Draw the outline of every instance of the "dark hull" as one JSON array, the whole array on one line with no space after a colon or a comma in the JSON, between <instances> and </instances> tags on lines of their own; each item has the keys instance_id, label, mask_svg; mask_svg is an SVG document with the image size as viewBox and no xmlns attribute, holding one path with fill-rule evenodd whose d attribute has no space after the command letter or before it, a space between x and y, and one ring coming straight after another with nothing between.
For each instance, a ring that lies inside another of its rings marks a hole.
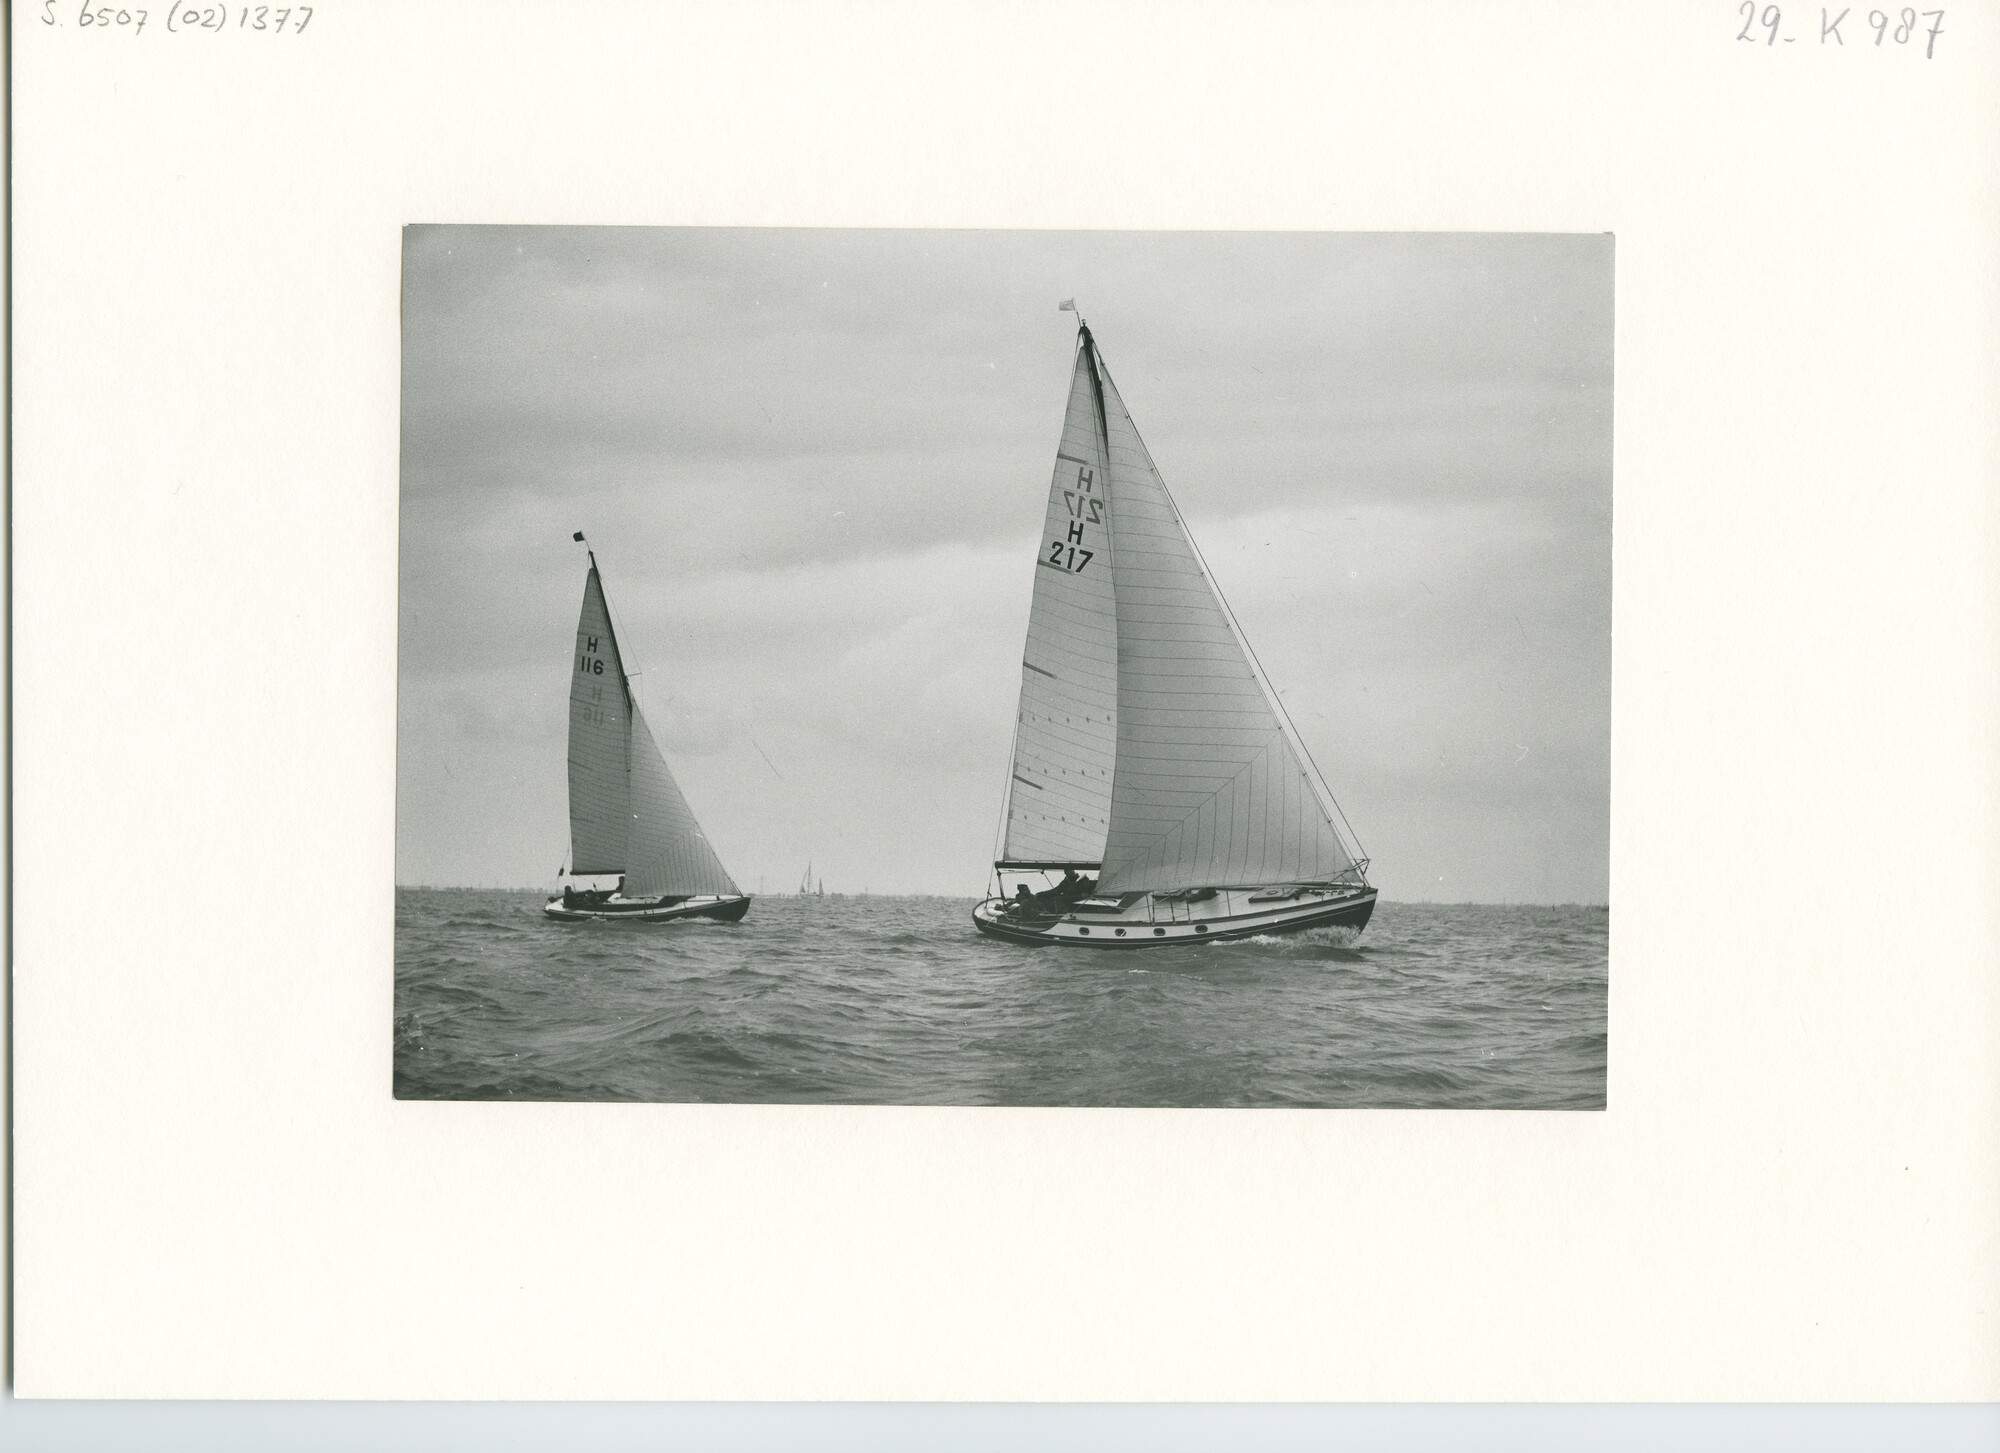
<instances>
[{"instance_id":1,"label":"dark hull","mask_svg":"<svg viewBox=\"0 0 2000 1453\"><path fill-rule=\"evenodd\" d=\"M752 900L747 896L668 903L640 901L566 905L559 897L545 903L544 915L559 922L606 922L613 921L651 923L675 922L701 918L726 922L742 921Z\"/></svg>"},{"instance_id":2,"label":"dark hull","mask_svg":"<svg viewBox=\"0 0 2000 1453\"><path fill-rule=\"evenodd\" d=\"M1333 927L1363 929L1371 918L1377 895L1373 888L1333 902L1284 905L1278 908L1217 915L1191 921L1168 921L1126 916L1104 917L1073 915L1027 922L1011 922L992 910L995 899L981 904L973 913L974 926L983 934L1018 944L1115 950L1136 950L1266 936Z\"/></svg>"}]
</instances>

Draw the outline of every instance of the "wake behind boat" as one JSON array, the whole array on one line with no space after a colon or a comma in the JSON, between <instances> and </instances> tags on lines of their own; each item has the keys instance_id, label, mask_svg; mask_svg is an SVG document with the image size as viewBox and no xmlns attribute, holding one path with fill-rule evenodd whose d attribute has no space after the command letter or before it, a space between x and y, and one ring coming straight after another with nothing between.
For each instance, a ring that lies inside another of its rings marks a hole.
<instances>
[{"instance_id":1,"label":"wake behind boat","mask_svg":"<svg viewBox=\"0 0 2000 1453\"><path fill-rule=\"evenodd\" d=\"M1000 855L994 864L999 893L974 908L978 931L1018 943L1121 949L1366 925L1378 895L1366 879L1367 858L1335 828L1335 804L1264 682L1114 386L1081 316L1073 379L1038 556ZM1024 879L1058 872L1063 882L1037 893Z\"/></svg>"},{"instance_id":2,"label":"wake behind boat","mask_svg":"<svg viewBox=\"0 0 2000 1453\"><path fill-rule=\"evenodd\" d=\"M571 672L568 771L571 834L570 879L620 875L612 888L569 885L545 904L544 913L555 920L657 922L698 918L740 921L750 905L718 860L669 771L630 686L593 551L589 562Z\"/></svg>"}]
</instances>

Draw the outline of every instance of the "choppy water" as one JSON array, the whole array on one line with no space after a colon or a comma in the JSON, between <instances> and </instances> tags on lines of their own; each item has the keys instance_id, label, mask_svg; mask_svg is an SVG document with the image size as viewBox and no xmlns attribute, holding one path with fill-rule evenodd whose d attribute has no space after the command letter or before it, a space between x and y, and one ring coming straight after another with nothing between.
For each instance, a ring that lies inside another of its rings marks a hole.
<instances>
[{"instance_id":1,"label":"choppy water","mask_svg":"<svg viewBox=\"0 0 2000 1453\"><path fill-rule=\"evenodd\" d=\"M396 930L395 1094L402 1098L986 1105L1601 1108L1606 1099L1608 915L1604 909L1381 903L1364 935L1341 931L1123 953L1016 947L974 933L969 899L760 897L742 924L560 924L543 919L539 892L398 889Z\"/></svg>"}]
</instances>

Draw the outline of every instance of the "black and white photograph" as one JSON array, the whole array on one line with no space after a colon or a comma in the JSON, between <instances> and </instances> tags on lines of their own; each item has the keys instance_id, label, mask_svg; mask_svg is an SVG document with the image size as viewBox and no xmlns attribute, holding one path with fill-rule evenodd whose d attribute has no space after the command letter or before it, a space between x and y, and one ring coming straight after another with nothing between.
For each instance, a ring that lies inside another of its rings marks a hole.
<instances>
[{"instance_id":1,"label":"black and white photograph","mask_svg":"<svg viewBox=\"0 0 2000 1453\"><path fill-rule=\"evenodd\" d=\"M16 8L10 35L10 494L9 1375L0 1446L1192 1449L1990 1445L2000 1396L2000 1033L2000 278L1992 267L2000 10L1898 14L1502 0L1444 5L697 0L349 0L304 11Z\"/></svg>"},{"instance_id":2,"label":"black and white photograph","mask_svg":"<svg viewBox=\"0 0 2000 1453\"><path fill-rule=\"evenodd\" d=\"M394 1073L399 1098L972 1105L1603 1108L1607 1091L1613 239L1609 235L1063 232L412 226L404 234Z\"/></svg>"}]
</instances>

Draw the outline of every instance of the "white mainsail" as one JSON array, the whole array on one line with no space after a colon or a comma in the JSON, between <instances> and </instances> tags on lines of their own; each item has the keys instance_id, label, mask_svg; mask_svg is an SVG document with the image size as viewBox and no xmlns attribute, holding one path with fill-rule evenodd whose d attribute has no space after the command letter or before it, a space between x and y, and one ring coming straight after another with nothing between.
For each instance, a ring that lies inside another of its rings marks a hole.
<instances>
[{"instance_id":1,"label":"white mainsail","mask_svg":"<svg viewBox=\"0 0 2000 1453\"><path fill-rule=\"evenodd\" d=\"M1080 345L1037 558L1001 858L1008 865L1089 865L1100 860L1110 820L1118 671L1110 535L1106 524L1104 443L1088 344Z\"/></svg>"},{"instance_id":2,"label":"white mainsail","mask_svg":"<svg viewBox=\"0 0 2000 1453\"><path fill-rule=\"evenodd\" d=\"M568 781L572 844L570 872L581 875L623 872L630 828L628 753L630 734L630 702L621 659L595 563L587 576L572 665L568 753Z\"/></svg>"},{"instance_id":3,"label":"white mainsail","mask_svg":"<svg viewBox=\"0 0 2000 1453\"><path fill-rule=\"evenodd\" d=\"M623 873L625 897L739 893L706 839L673 778L630 691L594 558L586 582L573 663L568 759L572 848L570 873L577 875Z\"/></svg>"},{"instance_id":4,"label":"white mainsail","mask_svg":"<svg viewBox=\"0 0 2000 1453\"><path fill-rule=\"evenodd\" d=\"M1171 500L1100 358L1096 360L1107 454L1116 640L1116 757L1099 889L1104 893L1327 880L1354 865L1245 654ZM1083 353L1095 356L1094 343L1085 332Z\"/></svg>"}]
</instances>

